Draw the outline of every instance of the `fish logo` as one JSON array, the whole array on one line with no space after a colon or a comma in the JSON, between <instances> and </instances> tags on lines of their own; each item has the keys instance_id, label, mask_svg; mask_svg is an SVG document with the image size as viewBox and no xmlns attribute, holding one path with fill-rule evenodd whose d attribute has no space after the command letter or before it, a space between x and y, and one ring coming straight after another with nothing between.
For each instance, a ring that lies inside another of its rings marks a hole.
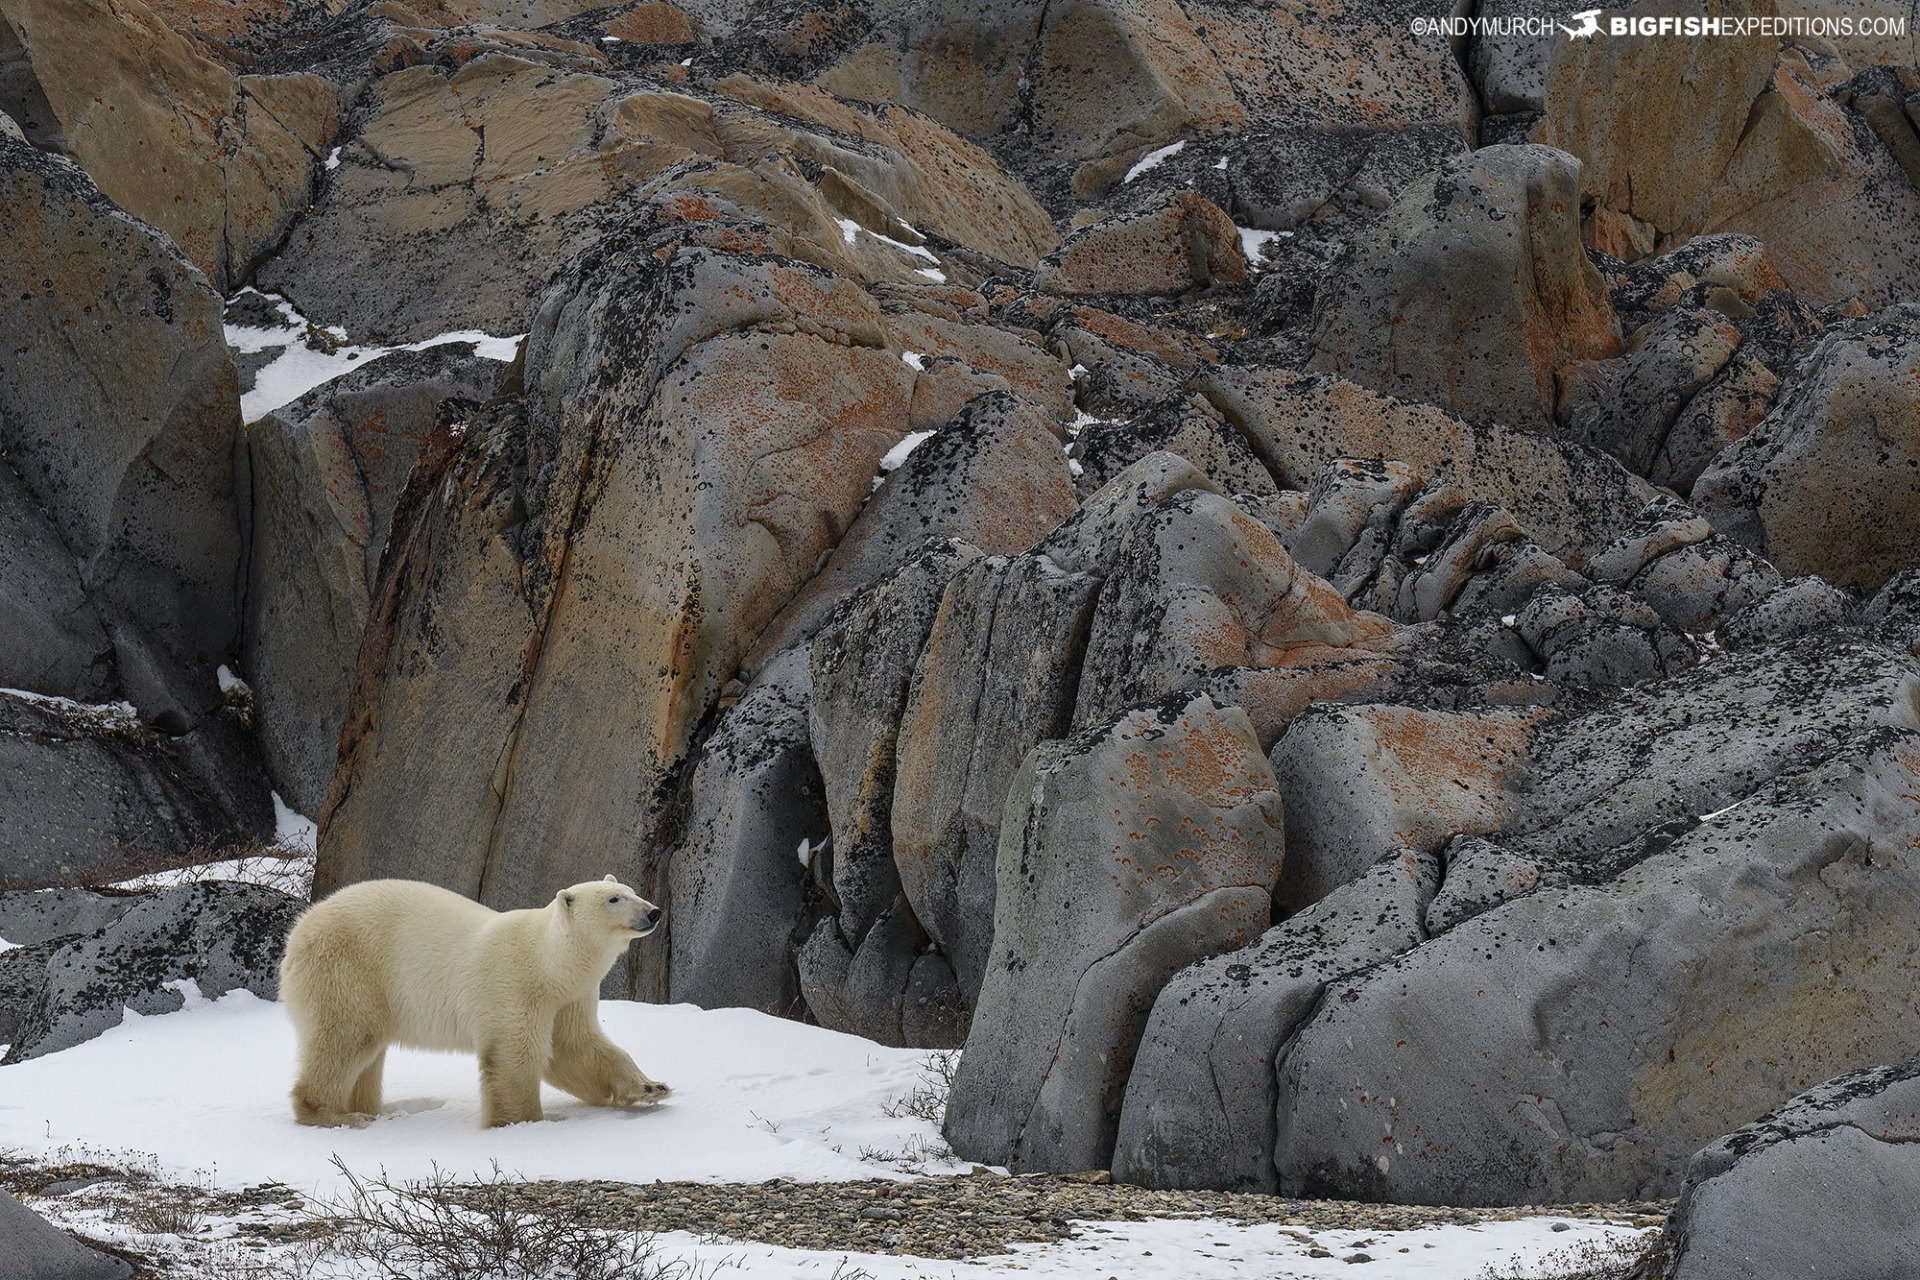
<instances>
[{"instance_id":1,"label":"fish logo","mask_svg":"<svg viewBox=\"0 0 1920 1280\"><path fill-rule=\"evenodd\" d=\"M1592 9L1570 15L1573 20L1581 24L1578 28L1570 27L1563 24L1557 24L1561 30L1567 33L1569 41L1591 37L1599 34L1598 16L1604 11L1600 9Z\"/></svg>"}]
</instances>

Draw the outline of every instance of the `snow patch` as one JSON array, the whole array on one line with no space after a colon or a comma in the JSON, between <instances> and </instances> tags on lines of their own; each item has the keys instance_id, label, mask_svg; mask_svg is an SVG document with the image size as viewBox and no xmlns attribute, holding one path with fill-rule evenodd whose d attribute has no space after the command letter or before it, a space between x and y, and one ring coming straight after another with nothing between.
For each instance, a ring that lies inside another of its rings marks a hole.
<instances>
[{"instance_id":1,"label":"snow patch","mask_svg":"<svg viewBox=\"0 0 1920 1280\"><path fill-rule=\"evenodd\" d=\"M924 372L925 365L922 353L907 350L903 352L901 357L904 363L915 370Z\"/></svg>"},{"instance_id":2,"label":"snow patch","mask_svg":"<svg viewBox=\"0 0 1920 1280\"><path fill-rule=\"evenodd\" d=\"M340 159L341 147L335 147L330 152L324 164L325 169L330 171L338 168L341 162Z\"/></svg>"},{"instance_id":3,"label":"snow patch","mask_svg":"<svg viewBox=\"0 0 1920 1280\"><path fill-rule=\"evenodd\" d=\"M219 688L223 694L236 691L244 693L251 693L250 686L234 674L227 665L222 664L217 667L216 676Z\"/></svg>"},{"instance_id":4,"label":"snow patch","mask_svg":"<svg viewBox=\"0 0 1920 1280\"><path fill-rule=\"evenodd\" d=\"M317 851L317 825L315 821L291 809L284 801L278 792L274 790L271 794L275 815L276 829L276 843L280 848L312 855Z\"/></svg>"},{"instance_id":5,"label":"snow patch","mask_svg":"<svg viewBox=\"0 0 1920 1280\"><path fill-rule=\"evenodd\" d=\"M903 438L884 455L879 464L879 470L870 487L870 491L877 488L886 476L903 464L914 449L936 433L932 430L911 432Z\"/></svg>"},{"instance_id":6,"label":"snow patch","mask_svg":"<svg viewBox=\"0 0 1920 1280\"><path fill-rule=\"evenodd\" d=\"M1242 227L1237 227L1243 253L1252 269L1260 269L1265 265L1264 254L1266 247L1275 239L1292 237L1294 233L1290 231L1271 231Z\"/></svg>"},{"instance_id":7,"label":"snow patch","mask_svg":"<svg viewBox=\"0 0 1920 1280\"><path fill-rule=\"evenodd\" d=\"M236 354L254 354L278 347L281 353L255 373L254 388L241 397L242 416L248 423L305 395L308 391L370 360L398 351L419 351L452 343L472 343L479 355L501 361L512 361L525 334L497 337L478 330L454 331L416 342L389 346L351 344L345 331L311 324L284 298L262 294L275 303L285 322L280 327L225 325L228 343Z\"/></svg>"},{"instance_id":8,"label":"snow patch","mask_svg":"<svg viewBox=\"0 0 1920 1280\"><path fill-rule=\"evenodd\" d=\"M1127 171L1122 180L1123 184L1130 183L1142 174L1156 167L1172 156L1183 150L1186 144L1184 139L1147 153Z\"/></svg>"}]
</instances>

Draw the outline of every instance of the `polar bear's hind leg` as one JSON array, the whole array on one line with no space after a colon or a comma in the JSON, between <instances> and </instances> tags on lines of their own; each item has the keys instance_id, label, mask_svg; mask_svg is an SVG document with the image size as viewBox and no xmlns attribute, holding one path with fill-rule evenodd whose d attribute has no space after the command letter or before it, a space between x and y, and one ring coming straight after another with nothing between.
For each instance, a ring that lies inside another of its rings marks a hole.
<instances>
[{"instance_id":1,"label":"polar bear's hind leg","mask_svg":"<svg viewBox=\"0 0 1920 1280\"><path fill-rule=\"evenodd\" d=\"M354 1085L349 1102L349 1110L356 1115L377 1116L383 1112L382 1101L383 1072L386 1049L383 1045L370 1064L361 1071Z\"/></svg>"},{"instance_id":2,"label":"polar bear's hind leg","mask_svg":"<svg viewBox=\"0 0 1920 1280\"><path fill-rule=\"evenodd\" d=\"M325 1127L344 1125L363 1127L378 1114L381 1069L386 1045L368 1031L355 1036L335 1038L325 1035L303 1035L300 1050L300 1073L291 1094L297 1123ZM371 1074L372 1107L363 1107L362 1085Z\"/></svg>"}]
</instances>

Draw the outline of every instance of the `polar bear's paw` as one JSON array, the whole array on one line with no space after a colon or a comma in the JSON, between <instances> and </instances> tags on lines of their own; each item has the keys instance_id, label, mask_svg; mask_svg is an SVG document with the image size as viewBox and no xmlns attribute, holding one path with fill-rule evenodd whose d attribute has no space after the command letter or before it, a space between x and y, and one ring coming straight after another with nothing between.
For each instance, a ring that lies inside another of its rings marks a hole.
<instances>
[{"instance_id":1,"label":"polar bear's paw","mask_svg":"<svg viewBox=\"0 0 1920 1280\"><path fill-rule=\"evenodd\" d=\"M624 1083L615 1093L612 1105L624 1107L651 1107L665 1100L673 1092L669 1086L643 1077L637 1081Z\"/></svg>"}]
</instances>

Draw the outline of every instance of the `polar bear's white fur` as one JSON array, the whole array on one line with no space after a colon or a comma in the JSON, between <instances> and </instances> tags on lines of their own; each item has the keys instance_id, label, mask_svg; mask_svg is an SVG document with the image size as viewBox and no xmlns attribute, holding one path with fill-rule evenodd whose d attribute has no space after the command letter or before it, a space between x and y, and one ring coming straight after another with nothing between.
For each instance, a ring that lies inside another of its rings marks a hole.
<instances>
[{"instance_id":1,"label":"polar bear's white fur","mask_svg":"<svg viewBox=\"0 0 1920 1280\"><path fill-rule=\"evenodd\" d=\"M597 1010L599 984L630 940L654 929L661 911L610 877L564 889L545 908L497 912L443 888L413 880L374 880L346 887L307 910L289 934L279 990L299 1037L299 1073L291 1095L297 1122L313 1125L363 1125L380 1113L383 1060L389 1044L478 1054L483 1122L488 1127L542 1119L541 1080L597 1106L652 1105L670 1092L649 1078L599 1028Z\"/></svg>"}]
</instances>

